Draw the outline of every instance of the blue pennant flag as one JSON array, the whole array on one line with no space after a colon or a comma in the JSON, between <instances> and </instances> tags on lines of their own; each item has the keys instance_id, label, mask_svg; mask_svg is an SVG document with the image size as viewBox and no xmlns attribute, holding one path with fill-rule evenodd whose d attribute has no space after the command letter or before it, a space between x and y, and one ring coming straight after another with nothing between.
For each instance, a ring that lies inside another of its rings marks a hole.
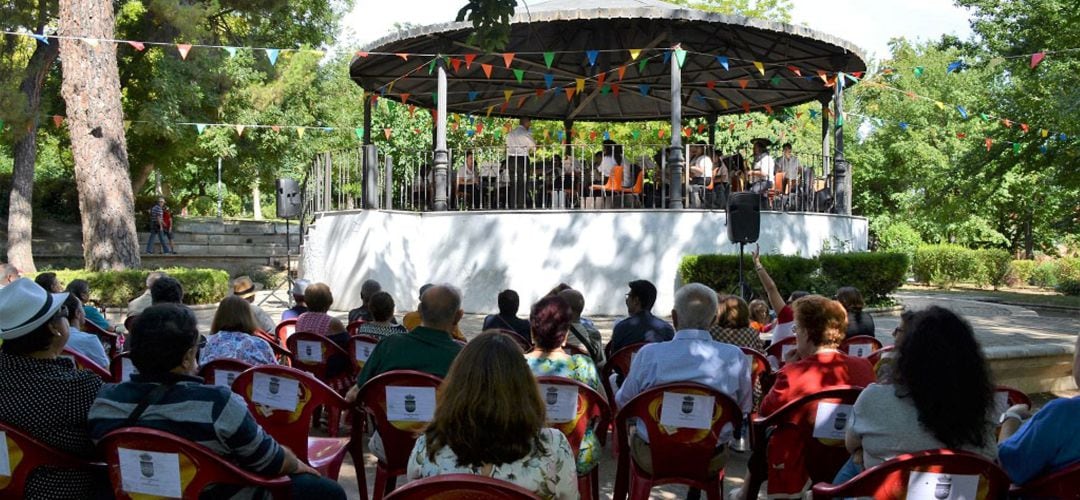
<instances>
[{"instance_id":1,"label":"blue pennant flag","mask_svg":"<svg viewBox=\"0 0 1080 500\"><path fill-rule=\"evenodd\" d=\"M587 50L586 53L590 66L595 66L599 52L598 50Z\"/></svg>"},{"instance_id":2,"label":"blue pennant flag","mask_svg":"<svg viewBox=\"0 0 1080 500\"><path fill-rule=\"evenodd\" d=\"M958 72L963 69L964 64L962 60L958 60L950 63L947 67L947 74L955 71Z\"/></svg>"},{"instance_id":3,"label":"blue pennant flag","mask_svg":"<svg viewBox=\"0 0 1080 500\"><path fill-rule=\"evenodd\" d=\"M696 101L704 103L705 102L705 98L703 95L697 94L695 96Z\"/></svg>"},{"instance_id":4,"label":"blue pennant flag","mask_svg":"<svg viewBox=\"0 0 1080 500\"><path fill-rule=\"evenodd\" d=\"M641 95L646 96L649 94L650 86L646 84L640 84L638 85Z\"/></svg>"},{"instance_id":5,"label":"blue pennant flag","mask_svg":"<svg viewBox=\"0 0 1080 500\"><path fill-rule=\"evenodd\" d=\"M1060 133L1058 137L1059 141L1064 142L1067 140L1067 135L1064 133Z\"/></svg>"},{"instance_id":6,"label":"blue pennant flag","mask_svg":"<svg viewBox=\"0 0 1080 500\"><path fill-rule=\"evenodd\" d=\"M545 83L547 89L551 89L553 87L554 79L554 75L550 73L546 73L543 75Z\"/></svg>"},{"instance_id":7,"label":"blue pennant flag","mask_svg":"<svg viewBox=\"0 0 1080 500\"><path fill-rule=\"evenodd\" d=\"M610 140L611 138L610 134L608 131L604 131L603 134L603 140Z\"/></svg>"},{"instance_id":8,"label":"blue pennant flag","mask_svg":"<svg viewBox=\"0 0 1080 500\"><path fill-rule=\"evenodd\" d=\"M966 110L963 106L959 105L956 108L964 120L968 119L968 114Z\"/></svg>"},{"instance_id":9,"label":"blue pennant flag","mask_svg":"<svg viewBox=\"0 0 1080 500\"><path fill-rule=\"evenodd\" d=\"M31 36L40 42L46 45L49 45L48 38L43 35L39 34L31 34Z\"/></svg>"},{"instance_id":10,"label":"blue pennant flag","mask_svg":"<svg viewBox=\"0 0 1080 500\"><path fill-rule=\"evenodd\" d=\"M563 87L559 86L552 88L551 91L556 94L559 94L563 92L564 91Z\"/></svg>"},{"instance_id":11,"label":"blue pennant flag","mask_svg":"<svg viewBox=\"0 0 1080 500\"><path fill-rule=\"evenodd\" d=\"M469 91L467 95L468 101L475 101L480 93L477 91ZM471 124L471 119L470 122Z\"/></svg>"},{"instance_id":12,"label":"blue pennant flag","mask_svg":"<svg viewBox=\"0 0 1080 500\"><path fill-rule=\"evenodd\" d=\"M819 113L818 111L814 110L809 110L809 115L811 119L815 119Z\"/></svg>"},{"instance_id":13,"label":"blue pennant flag","mask_svg":"<svg viewBox=\"0 0 1080 500\"><path fill-rule=\"evenodd\" d=\"M729 61L727 57L725 56L716 56L716 59L719 64L727 71L729 70Z\"/></svg>"},{"instance_id":14,"label":"blue pennant flag","mask_svg":"<svg viewBox=\"0 0 1080 500\"><path fill-rule=\"evenodd\" d=\"M671 50L665 50L663 53L663 64L667 65L670 61L671 56L672 52Z\"/></svg>"},{"instance_id":15,"label":"blue pennant flag","mask_svg":"<svg viewBox=\"0 0 1080 500\"><path fill-rule=\"evenodd\" d=\"M899 125L900 129L904 131L907 131L909 126L908 125L906 122L900 122Z\"/></svg>"},{"instance_id":16,"label":"blue pennant flag","mask_svg":"<svg viewBox=\"0 0 1080 500\"><path fill-rule=\"evenodd\" d=\"M560 142L563 141L564 137L564 131L561 130L557 132L557 137Z\"/></svg>"},{"instance_id":17,"label":"blue pennant flag","mask_svg":"<svg viewBox=\"0 0 1080 500\"><path fill-rule=\"evenodd\" d=\"M1045 145L1040 145L1039 149L1040 153L1045 154L1047 153L1048 149L1046 145L1044 144Z\"/></svg>"},{"instance_id":18,"label":"blue pennant flag","mask_svg":"<svg viewBox=\"0 0 1080 500\"><path fill-rule=\"evenodd\" d=\"M280 51L279 49L269 48L265 50L266 54L272 66L276 65L276 62L278 58Z\"/></svg>"},{"instance_id":19,"label":"blue pennant flag","mask_svg":"<svg viewBox=\"0 0 1080 500\"><path fill-rule=\"evenodd\" d=\"M331 127L322 127L322 130L325 132L331 132L335 129Z\"/></svg>"},{"instance_id":20,"label":"blue pennant flag","mask_svg":"<svg viewBox=\"0 0 1080 500\"><path fill-rule=\"evenodd\" d=\"M228 53L230 57L235 57L237 51L237 47L224 47L224 48Z\"/></svg>"},{"instance_id":21,"label":"blue pennant flag","mask_svg":"<svg viewBox=\"0 0 1080 500\"><path fill-rule=\"evenodd\" d=\"M475 133L473 129L468 129L466 130L466 134L468 137L472 137L474 134Z\"/></svg>"}]
</instances>

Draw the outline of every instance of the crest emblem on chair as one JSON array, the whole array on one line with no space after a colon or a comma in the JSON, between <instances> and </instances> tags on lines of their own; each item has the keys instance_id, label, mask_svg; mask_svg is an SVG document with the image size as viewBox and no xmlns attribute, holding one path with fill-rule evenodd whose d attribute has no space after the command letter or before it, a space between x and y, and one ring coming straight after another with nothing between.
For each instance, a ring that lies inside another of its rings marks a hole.
<instances>
[{"instance_id":1,"label":"crest emblem on chair","mask_svg":"<svg viewBox=\"0 0 1080 500\"><path fill-rule=\"evenodd\" d=\"M142 453L139 457L140 470L142 475L147 478L152 478L155 472L154 467L153 458L150 454L146 453Z\"/></svg>"},{"instance_id":2,"label":"crest emblem on chair","mask_svg":"<svg viewBox=\"0 0 1080 500\"><path fill-rule=\"evenodd\" d=\"M848 419L848 414L843 411L838 411L835 416L833 424L835 430L842 430L846 427L846 423Z\"/></svg>"},{"instance_id":3,"label":"crest emblem on chair","mask_svg":"<svg viewBox=\"0 0 1080 500\"><path fill-rule=\"evenodd\" d=\"M413 394L409 394L404 397L405 408L406 412L411 413L415 412L416 408L416 398Z\"/></svg>"},{"instance_id":4,"label":"crest emblem on chair","mask_svg":"<svg viewBox=\"0 0 1080 500\"><path fill-rule=\"evenodd\" d=\"M694 410L695 400L693 396L684 396L681 407L681 411L685 414L691 414Z\"/></svg>"},{"instance_id":5,"label":"crest emblem on chair","mask_svg":"<svg viewBox=\"0 0 1080 500\"><path fill-rule=\"evenodd\" d=\"M952 477L947 474L943 474L938 477L934 495L936 499L943 500L950 497L952 485Z\"/></svg>"},{"instance_id":6,"label":"crest emblem on chair","mask_svg":"<svg viewBox=\"0 0 1080 500\"><path fill-rule=\"evenodd\" d=\"M280 387L280 380L276 377L271 377L268 385L268 389L271 394L278 394Z\"/></svg>"},{"instance_id":7,"label":"crest emblem on chair","mask_svg":"<svg viewBox=\"0 0 1080 500\"><path fill-rule=\"evenodd\" d=\"M545 400L548 405L553 405L557 404L558 400L558 389L554 387L548 387L545 396Z\"/></svg>"}]
</instances>

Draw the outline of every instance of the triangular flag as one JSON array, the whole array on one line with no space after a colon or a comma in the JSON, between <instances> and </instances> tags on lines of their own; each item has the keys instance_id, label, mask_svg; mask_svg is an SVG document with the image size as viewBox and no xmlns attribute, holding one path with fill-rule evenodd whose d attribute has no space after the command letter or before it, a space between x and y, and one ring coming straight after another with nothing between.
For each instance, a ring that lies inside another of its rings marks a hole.
<instances>
[{"instance_id":1,"label":"triangular flag","mask_svg":"<svg viewBox=\"0 0 1080 500\"><path fill-rule=\"evenodd\" d=\"M750 103L748 102L743 102L742 107L745 113L749 113L750 111Z\"/></svg>"},{"instance_id":2,"label":"triangular flag","mask_svg":"<svg viewBox=\"0 0 1080 500\"><path fill-rule=\"evenodd\" d=\"M827 84L828 82L828 78L826 72L822 70L820 70L817 72L819 79L820 77L822 81Z\"/></svg>"},{"instance_id":3,"label":"triangular flag","mask_svg":"<svg viewBox=\"0 0 1080 500\"><path fill-rule=\"evenodd\" d=\"M587 59L589 63L589 66L595 66L599 52L598 50L587 50L586 53Z\"/></svg>"},{"instance_id":4,"label":"triangular flag","mask_svg":"<svg viewBox=\"0 0 1080 500\"><path fill-rule=\"evenodd\" d=\"M177 44L177 48L182 59L182 60L186 60L186 58L192 46L191 44Z\"/></svg>"},{"instance_id":5,"label":"triangular flag","mask_svg":"<svg viewBox=\"0 0 1080 500\"><path fill-rule=\"evenodd\" d=\"M618 73L618 78L620 81L623 80L625 74L626 68L626 66L620 66L617 71Z\"/></svg>"},{"instance_id":6,"label":"triangular flag","mask_svg":"<svg viewBox=\"0 0 1080 500\"><path fill-rule=\"evenodd\" d=\"M280 132L281 128L279 125L271 125L271 130L275 132Z\"/></svg>"},{"instance_id":7,"label":"triangular flag","mask_svg":"<svg viewBox=\"0 0 1080 500\"><path fill-rule=\"evenodd\" d=\"M524 95L519 98L517 105L517 108L522 108L525 103L528 96Z\"/></svg>"},{"instance_id":8,"label":"triangular flag","mask_svg":"<svg viewBox=\"0 0 1080 500\"><path fill-rule=\"evenodd\" d=\"M856 72L853 72L852 74L855 78L856 80L854 81L857 81L863 77L864 72L860 71Z\"/></svg>"},{"instance_id":9,"label":"triangular flag","mask_svg":"<svg viewBox=\"0 0 1080 500\"><path fill-rule=\"evenodd\" d=\"M1046 145L1040 145L1039 149L1041 154L1046 154L1048 149Z\"/></svg>"},{"instance_id":10,"label":"triangular flag","mask_svg":"<svg viewBox=\"0 0 1080 500\"><path fill-rule=\"evenodd\" d=\"M646 96L649 94L650 86L646 84L639 84L638 87L640 92L642 96Z\"/></svg>"},{"instance_id":11,"label":"triangular flag","mask_svg":"<svg viewBox=\"0 0 1080 500\"><path fill-rule=\"evenodd\" d=\"M620 90L620 85L618 84L612 84L611 87L612 93L617 97L619 96Z\"/></svg>"},{"instance_id":12,"label":"triangular flag","mask_svg":"<svg viewBox=\"0 0 1080 500\"><path fill-rule=\"evenodd\" d=\"M40 42L46 45L49 45L48 38L49 37L44 36L41 34L35 34L31 33L31 36Z\"/></svg>"},{"instance_id":13,"label":"triangular flag","mask_svg":"<svg viewBox=\"0 0 1080 500\"><path fill-rule=\"evenodd\" d=\"M1026 134L1029 130L1029 128L1028 124L1024 123L1022 123L1021 122L1020 127L1022 130L1022 132Z\"/></svg>"},{"instance_id":14,"label":"triangular flag","mask_svg":"<svg viewBox=\"0 0 1080 500\"><path fill-rule=\"evenodd\" d=\"M467 70L468 69L472 68L471 67L472 62L476 59L477 55L475 54L465 54L464 57L465 62Z\"/></svg>"},{"instance_id":15,"label":"triangular flag","mask_svg":"<svg viewBox=\"0 0 1080 500\"><path fill-rule=\"evenodd\" d=\"M697 127L697 133L704 133L704 132L706 129L706 125L703 123L699 123Z\"/></svg>"},{"instance_id":16,"label":"triangular flag","mask_svg":"<svg viewBox=\"0 0 1080 500\"><path fill-rule=\"evenodd\" d=\"M638 70L639 74L643 74L645 69L648 64L649 60L650 59L646 58L639 61L638 66Z\"/></svg>"},{"instance_id":17,"label":"triangular flag","mask_svg":"<svg viewBox=\"0 0 1080 500\"><path fill-rule=\"evenodd\" d=\"M682 68L685 62L687 51L677 47L674 51L677 63L680 68Z\"/></svg>"},{"instance_id":18,"label":"triangular flag","mask_svg":"<svg viewBox=\"0 0 1080 500\"><path fill-rule=\"evenodd\" d=\"M728 57L724 56L716 56L716 59L719 64L727 71L729 70L729 61Z\"/></svg>"},{"instance_id":19,"label":"triangular flag","mask_svg":"<svg viewBox=\"0 0 1080 500\"><path fill-rule=\"evenodd\" d=\"M966 133L962 133L962 132L956 134L956 137L962 139L966 138Z\"/></svg>"},{"instance_id":20,"label":"triangular flag","mask_svg":"<svg viewBox=\"0 0 1080 500\"><path fill-rule=\"evenodd\" d=\"M569 86L565 88L566 95L568 102L572 100L575 91L575 87L569 87Z\"/></svg>"},{"instance_id":21,"label":"triangular flag","mask_svg":"<svg viewBox=\"0 0 1080 500\"><path fill-rule=\"evenodd\" d=\"M504 53L502 54L506 68L510 68L510 66L515 56L515 53Z\"/></svg>"},{"instance_id":22,"label":"triangular flag","mask_svg":"<svg viewBox=\"0 0 1080 500\"><path fill-rule=\"evenodd\" d=\"M610 87L606 85L602 86L601 86L599 91L601 95L605 95L609 93L610 91Z\"/></svg>"},{"instance_id":23,"label":"triangular flag","mask_svg":"<svg viewBox=\"0 0 1080 500\"><path fill-rule=\"evenodd\" d=\"M631 135L634 140L638 140L640 137L640 131L636 129L631 131Z\"/></svg>"},{"instance_id":24,"label":"triangular flag","mask_svg":"<svg viewBox=\"0 0 1080 500\"><path fill-rule=\"evenodd\" d=\"M1018 154L1020 151L1021 145L1020 143L1016 143L1014 142L1012 146L1013 152L1014 154Z\"/></svg>"},{"instance_id":25,"label":"triangular flag","mask_svg":"<svg viewBox=\"0 0 1080 500\"><path fill-rule=\"evenodd\" d=\"M428 74L430 75L433 73L439 58L437 57L433 59L428 63Z\"/></svg>"},{"instance_id":26,"label":"triangular flag","mask_svg":"<svg viewBox=\"0 0 1080 500\"><path fill-rule=\"evenodd\" d=\"M408 61L409 54L407 53L395 53L395 55L401 58L405 61Z\"/></svg>"},{"instance_id":27,"label":"triangular flag","mask_svg":"<svg viewBox=\"0 0 1080 500\"><path fill-rule=\"evenodd\" d=\"M968 118L968 114L965 108L961 105L957 105L956 109L957 109L960 114L962 118L966 120Z\"/></svg>"},{"instance_id":28,"label":"triangular flag","mask_svg":"<svg viewBox=\"0 0 1080 500\"><path fill-rule=\"evenodd\" d=\"M406 104L408 100L408 98L412 95L409 93L401 93L400 95L400 99L401 103Z\"/></svg>"},{"instance_id":29,"label":"triangular flag","mask_svg":"<svg viewBox=\"0 0 1080 500\"><path fill-rule=\"evenodd\" d=\"M1049 131L1046 129L1041 129L1040 132L1041 137L1045 138L1049 136L1048 135Z\"/></svg>"},{"instance_id":30,"label":"triangular flag","mask_svg":"<svg viewBox=\"0 0 1080 500\"><path fill-rule=\"evenodd\" d=\"M753 124L753 120L747 120L745 129L749 129L751 128Z\"/></svg>"},{"instance_id":31,"label":"triangular flag","mask_svg":"<svg viewBox=\"0 0 1080 500\"><path fill-rule=\"evenodd\" d=\"M629 52L632 61L633 60L637 60L640 55L641 51L641 49L630 49Z\"/></svg>"},{"instance_id":32,"label":"triangular flag","mask_svg":"<svg viewBox=\"0 0 1080 500\"><path fill-rule=\"evenodd\" d=\"M658 132L658 138L663 139L663 138L665 134L665 130L663 129L659 129Z\"/></svg>"},{"instance_id":33,"label":"triangular flag","mask_svg":"<svg viewBox=\"0 0 1080 500\"><path fill-rule=\"evenodd\" d=\"M266 54L272 66L275 66L280 52L280 50L275 48L269 48L265 50Z\"/></svg>"},{"instance_id":34,"label":"triangular flag","mask_svg":"<svg viewBox=\"0 0 1080 500\"><path fill-rule=\"evenodd\" d=\"M770 80L770 84L774 86L779 86L782 80L779 75L774 75Z\"/></svg>"},{"instance_id":35,"label":"triangular flag","mask_svg":"<svg viewBox=\"0 0 1080 500\"><path fill-rule=\"evenodd\" d=\"M706 86L709 90L714 90L716 85L716 81L714 80L709 80L711 81L707 81Z\"/></svg>"},{"instance_id":36,"label":"triangular flag","mask_svg":"<svg viewBox=\"0 0 1080 500\"><path fill-rule=\"evenodd\" d=\"M363 127L359 127L354 130L354 132L358 140L363 140L364 133L364 129Z\"/></svg>"},{"instance_id":37,"label":"triangular flag","mask_svg":"<svg viewBox=\"0 0 1080 500\"><path fill-rule=\"evenodd\" d=\"M1059 133L1058 138L1058 139L1060 142L1064 142L1067 140L1068 136L1064 133Z\"/></svg>"},{"instance_id":38,"label":"triangular flag","mask_svg":"<svg viewBox=\"0 0 1080 500\"><path fill-rule=\"evenodd\" d=\"M801 71L799 68L793 65L788 65L787 68L788 69L797 76L800 77L802 76Z\"/></svg>"},{"instance_id":39,"label":"triangular flag","mask_svg":"<svg viewBox=\"0 0 1080 500\"><path fill-rule=\"evenodd\" d=\"M62 126L64 119L64 117L59 115L53 115L52 118L53 123L56 128L60 128Z\"/></svg>"},{"instance_id":40,"label":"triangular flag","mask_svg":"<svg viewBox=\"0 0 1080 500\"><path fill-rule=\"evenodd\" d=\"M765 105L764 106L764 110L765 108L767 114L772 114L773 112L772 106L767 104Z\"/></svg>"},{"instance_id":41,"label":"triangular flag","mask_svg":"<svg viewBox=\"0 0 1080 500\"><path fill-rule=\"evenodd\" d=\"M596 84L599 88L603 86L606 79L607 72L601 72L596 75Z\"/></svg>"},{"instance_id":42,"label":"triangular flag","mask_svg":"<svg viewBox=\"0 0 1080 500\"><path fill-rule=\"evenodd\" d=\"M384 135L387 141L388 140L391 138L392 130L391 128L384 128Z\"/></svg>"},{"instance_id":43,"label":"triangular flag","mask_svg":"<svg viewBox=\"0 0 1080 500\"><path fill-rule=\"evenodd\" d=\"M516 69L516 68L512 70L518 83L522 83L524 74L524 70L522 69Z\"/></svg>"},{"instance_id":44,"label":"triangular flag","mask_svg":"<svg viewBox=\"0 0 1080 500\"><path fill-rule=\"evenodd\" d=\"M356 56L360 58L364 58L368 57L369 53L365 51L356 51ZM226 50L233 49L230 53L231 55L235 55L235 48L231 47L226 47Z\"/></svg>"},{"instance_id":45,"label":"triangular flag","mask_svg":"<svg viewBox=\"0 0 1080 500\"><path fill-rule=\"evenodd\" d=\"M1030 62L1030 68L1033 69L1037 67L1044 59L1046 54L1045 52L1038 52L1033 54L1032 54Z\"/></svg>"},{"instance_id":46,"label":"triangular flag","mask_svg":"<svg viewBox=\"0 0 1080 500\"><path fill-rule=\"evenodd\" d=\"M537 99L543 96L545 92L545 89L536 89L535 91Z\"/></svg>"},{"instance_id":47,"label":"triangular flag","mask_svg":"<svg viewBox=\"0 0 1080 500\"><path fill-rule=\"evenodd\" d=\"M410 118L413 118L416 110L417 108L415 105L411 104L409 105L408 106L408 111Z\"/></svg>"},{"instance_id":48,"label":"triangular flag","mask_svg":"<svg viewBox=\"0 0 1080 500\"><path fill-rule=\"evenodd\" d=\"M235 125L235 129L238 135L242 137L242 135L245 129L245 125Z\"/></svg>"},{"instance_id":49,"label":"triangular flag","mask_svg":"<svg viewBox=\"0 0 1080 500\"><path fill-rule=\"evenodd\" d=\"M913 69L914 75L916 78L920 77L923 75L925 68L921 66L917 66Z\"/></svg>"},{"instance_id":50,"label":"triangular flag","mask_svg":"<svg viewBox=\"0 0 1080 500\"><path fill-rule=\"evenodd\" d=\"M511 90L504 90L503 92L504 96L504 99L507 103L511 98L514 92Z\"/></svg>"},{"instance_id":51,"label":"triangular flag","mask_svg":"<svg viewBox=\"0 0 1080 500\"><path fill-rule=\"evenodd\" d=\"M545 73L543 76L545 82L546 88L550 89L551 88L553 87L554 79L554 75L550 73Z\"/></svg>"},{"instance_id":52,"label":"triangular flag","mask_svg":"<svg viewBox=\"0 0 1080 500\"><path fill-rule=\"evenodd\" d=\"M739 79L738 82L740 87L745 90L747 88L749 81L748 79L742 78L744 79Z\"/></svg>"},{"instance_id":53,"label":"triangular flag","mask_svg":"<svg viewBox=\"0 0 1080 500\"><path fill-rule=\"evenodd\" d=\"M493 66L489 64L481 64L482 69L486 77L486 78L490 79Z\"/></svg>"},{"instance_id":54,"label":"triangular flag","mask_svg":"<svg viewBox=\"0 0 1080 500\"><path fill-rule=\"evenodd\" d=\"M484 127L484 123L479 121L476 125L476 133L478 134L482 134ZM488 108L490 113L490 108Z\"/></svg>"},{"instance_id":55,"label":"triangular flag","mask_svg":"<svg viewBox=\"0 0 1080 500\"><path fill-rule=\"evenodd\" d=\"M1003 118L1002 123L1006 128L1011 128L1012 124L1012 121L1008 119L1004 119Z\"/></svg>"},{"instance_id":56,"label":"triangular flag","mask_svg":"<svg viewBox=\"0 0 1080 500\"><path fill-rule=\"evenodd\" d=\"M990 121L990 116L985 113L980 113L980 118L981 118L985 121Z\"/></svg>"},{"instance_id":57,"label":"triangular flag","mask_svg":"<svg viewBox=\"0 0 1080 500\"><path fill-rule=\"evenodd\" d=\"M460 66L462 62L462 60L458 58L449 58L449 61L455 73L456 73L460 70Z\"/></svg>"},{"instance_id":58,"label":"triangular flag","mask_svg":"<svg viewBox=\"0 0 1080 500\"><path fill-rule=\"evenodd\" d=\"M486 108L485 118L490 116L494 109L494 105L491 105Z\"/></svg>"},{"instance_id":59,"label":"triangular flag","mask_svg":"<svg viewBox=\"0 0 1080 500\"><path fill-rule=\"evenodd\" d=\"M467 94L467 98L470 102L476 100L480 92L476 91L469 91Z\"/></svg>"},{"instance_id":60,"label":"triangular flag","mask_svg":"<svg viewBox=\"0 0 1080 500\"><path fill-rule=\"evenodd\" d=\"M306 127L297 127L296 130L298 137L299 138L303 138L305 131Z\"/></svg>"},{"instance_id":61,"label":"triangular flag","mask_svg":"<svg viewBox=\"0 0 1080 500\"><path fill-rule=\"evenodd\" d=\"M589 132L589 136L590 140L595 141L595 140L597 136L597 132L594 130Z\"/></svg>"},{"instance_id":62,"label":"triangular flag","mask_svg":"<svg viewBox=\"0 0 1080 500\"><path fill-rule=\"evenodd\" d=\"M664 50L663 53L663 63L666 67L670 61L671 56L672 52L671 50Z\"/></svg>"},{"instance_id":63,"label":"triangular flag","mask_svg":"<svg viewBox=\"0 0 1080 500\"><path fill-rule=\"evenodd\" d=\"M963 63L960 59L952 62L948 64L946 73L959 72L963 67Z\"/></svg>"},{"instance_id":64,"label":"triangular flag","mask_svg":"<svg viewBox=\"0 0 1080 500\"><path fill-rule=\"evenodd\" d=\"M985 138L985 146L987 151L990 151L992 146L993 140L990 138Z\"/></svg>"},{"instance_id":65,"label":"triangular flag","mask_svg":"<svg viewBox=\"0 0 1080 500\"><path fill-rule=\"evenodd\" d=\"M548 69L550 69L552 65L554 60L555 54L554 52L544 52L543 56L544 58L545 64Z\"/></svg>"},{"instance_id":66,"label":"triangular flag","mask_svg":"<svg viewBox=\"0 0 1080 500\"><path fill-rule=\"evenodd\" d=\"M729 102L727 99L721 98L720 97L719 101L725 110L726 109L729 107Z\"/></svg>"},{"instance_id":67,"label":"triangular flag","mask_svg":"<svg viewBox=\"0 0 1080 500\"><path fill-rule=\"evenodd\" d=\"M565 136L564 131L560 130L559 132L558 130L556 136L559 141L562 142Z\"/></svg>"},{"instance_id":68,"label":"triangular flag","mask_svg":"<svg viewBox=\"0 0 1080 500\"><path fill-rule=\"evenodd\" d=\"M576 78L575 81L575 91L580 92L584 91L585 82L585 78Z\"/></svg>"},{"instance_id":69,"label":"triangular flag","mask_svg":"<svg viewBox=\"0 0 1080 500\"><path fill-rule=\"evenodd\" d=\"M132 47L136 50L140 52L144 50L145 50L145 46L142 42L134 41L127 41L126 43Z\"/></svg>"},{"instance_id":70,"label":"triangular flag","mask_svg":"<svg viewBox=\"0 0 1080 500\"><path fill-rule=\"evenodd\" d=\"M764 66L762 62L758 61L753 61L753 64L757 69L762 76L764 76L765 72Z\"/></svg>"},{"instance_id":71,"label":"triangular flag","mask_svg":"<svg viewBox=\"0 0 1080 500\"><path fill-rule=\"evenodd\" d=\"M943 102L939 101L935 101L935 104L939 109L944 110L945 108L945 106Z\"/></svg>"},{"instance_id":72,"label":"triangular flag","mask_svg":"<svg viewBox=\"0 0 1080 500\"><path fill-rule=\"evenodd\" d=\"M689 138L692 134L693 133L693 129L689 127L684 127L682 131L684 136Z\"/></svg>"},{"instance_id":73,"label":"triangular flag","mask_svg":"<svg viewBox=\"0 0 1080 500\"><path fill-rule=\"evenodd\" d=\"M900 122L899 125L900 129L904 131L907 131L909 125L905 122Z\"/></svg>"},{"instance_id":74,"label":"triangular flag","mask_svg":"<svg viewBox=\"0 0 1080 500\"><path fill-rule=\"evenodd\" d=\"M198 135L202 135L205 129L206 125L204 124L198 123L200 124L196 124L197 133Z\"/></svg>"}]
</instances>

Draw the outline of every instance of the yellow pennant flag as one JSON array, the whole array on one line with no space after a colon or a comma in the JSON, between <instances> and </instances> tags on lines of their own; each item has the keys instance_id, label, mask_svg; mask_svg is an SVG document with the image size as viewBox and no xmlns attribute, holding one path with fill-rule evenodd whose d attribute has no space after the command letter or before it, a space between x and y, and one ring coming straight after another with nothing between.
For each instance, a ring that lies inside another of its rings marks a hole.
<instances>
[{"instance_id":1,"label":"yellow pennant flag","mask_svg":"<svg viewBox=\"0 0 1080 500\"><path fill-rule=\"evenodd\" d=\"M757 69L762 76L766 75L765 74L764 66L762 62L758 61L753 61L753 64Z\"/></svg>"},{"instance_id":2,"label":"yellow pennant flag","mask_svg":"<svg viewBox=\"0 0 1080 500\"><path fill-rule=\"evenodd\" d=\"M503 92L505 99L506 102L509 102L512 96L513 92L512 90L504 90Z\"/></svg>"},{"instance_id":3,"label":"yellow pennant flag","mask_svg":"<svg viewBox=\"0 0 1080 500\"><path fill-rule=\"evenodd\" d=\"M489 117L493 110L494 106L492 105L487 108L486 111L485 117Z\"/></svg>"},{"instance_id":4,"label":"yellow pennant flag","mask_svg":"<svg viewBox=\"0 0 1080 500\"><path fill-rule=\"evenodd\" d=\"M297 127L296 131L298 136L298 138L303 138L305 131L306 128L304 127Z\"/></svg>"},{"instance_id":5,"label":"yellow pennant flag","mask_svg":"<svg viewBox=\"0 0 1080 500\"><path fill-rule=\"evenodd\" d=\"M729 102L727 99L721 98L720 97L719 101L723 107L725 109L729 108Z\"/></svg>"},{"instance_id":6,"label":"yellow pennant flag","mask_svg":"<svg viewBox=\"0 0 1080 500\"><path fill-rule=\"evenodd\" d=\"M388 85L386 91L387 94L391 94L393 89L394 81L391 81Z\"/></svg>"},{"instance_id":7,"label":"yellow pennant flag","mask_svg":"<svg viewBox=\"0 0 1080 500\"><path fill-rule=\"evenodd\" d=\"M1046 129L1041 129L1040 132L1042 138L1044 138L1048 137L1048 133L1050 132Z\"/></svg>"},{"instance_id":8,"label":"yellow pennant flag","mask_svg":"<svg viewBox=\"0 0 1080 500\"><path fill-rule=\"evenodd\" d=\"M939 109L944 110L945 108L945 106L943 102L939 101L935 101L935 104Z\"/></svg>"},{"instance_id":9,"label":"yellow pennant flag","mask_svg":"<svg viewBox=\"0 0 1080 500\"><path fill-rule=\"evenodd\" d=\"M637 60L640 55L641 51L641 49L630 49L629 51L631 59L633 60Z\"/></svg>"},{"instance_id":10,"label":"yellow pennant flag","mask_svg":"<svg viewBox=\"0 0 1080 500\"><path fill-rule=\"evenodd\" d=\"M575 79L576 83L575 88L578 93L579 91L579 93L584 91L585 83L585 79L583 78L577 78Z\"/></svg>"}]
</instances>

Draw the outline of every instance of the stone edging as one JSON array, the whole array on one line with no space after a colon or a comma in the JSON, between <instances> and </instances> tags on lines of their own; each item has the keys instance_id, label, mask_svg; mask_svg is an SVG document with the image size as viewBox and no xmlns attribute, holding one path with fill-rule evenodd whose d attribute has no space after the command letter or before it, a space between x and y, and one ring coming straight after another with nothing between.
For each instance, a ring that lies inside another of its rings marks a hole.
<instances>
[{"instance_id":1,"label":"stone edging","mask_svg":"<svg viewBox=\"0 0 1080 500\"><path fill-rule=\"evenodd\" d=\"M203 311L216 310L220 303L214 303L212 304L202 304L188 305L189 308L194 311ZM106 314L111 314L126 315L126 308L106 308Z\"/></svg>"}]
</instances>

